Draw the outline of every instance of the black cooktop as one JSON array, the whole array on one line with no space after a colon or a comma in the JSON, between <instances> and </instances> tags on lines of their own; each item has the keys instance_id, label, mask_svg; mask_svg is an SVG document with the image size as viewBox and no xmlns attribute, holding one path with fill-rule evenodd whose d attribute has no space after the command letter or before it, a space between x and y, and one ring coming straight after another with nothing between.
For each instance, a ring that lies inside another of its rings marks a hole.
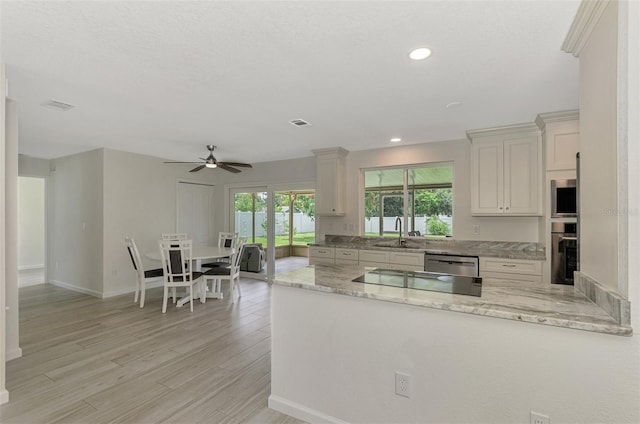
<instances>
[{"instance_id":1,"label":"black cooktop","mask_svg":"<svg viewBox=\"0 0 640 424\"><path fill-rule=\"evenodd\" d=\"M482 278L478 277L461 276L419 271L407 271L384 269L377 268L351 281L372 284L439 292L475 296L480 297L482 288Z\"/></svg>"}]
</instances>

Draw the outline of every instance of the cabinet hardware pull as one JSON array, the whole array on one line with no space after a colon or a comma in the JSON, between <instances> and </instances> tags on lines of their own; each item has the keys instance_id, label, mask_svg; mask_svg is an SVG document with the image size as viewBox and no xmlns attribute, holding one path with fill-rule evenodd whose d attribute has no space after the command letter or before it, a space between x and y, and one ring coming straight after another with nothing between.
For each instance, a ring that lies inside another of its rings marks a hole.
<instances>
[{"instance_id":1,"label":"cabinet hardware pull","mask_svg":"<svg viewBox=\"0 0 640 424\"><path fill-rule=\"evenodd\" d=\"M506 267L510 267L512 268L517 266L513 264L504 264L501 266Z\"/></svg>"}]
</instances>

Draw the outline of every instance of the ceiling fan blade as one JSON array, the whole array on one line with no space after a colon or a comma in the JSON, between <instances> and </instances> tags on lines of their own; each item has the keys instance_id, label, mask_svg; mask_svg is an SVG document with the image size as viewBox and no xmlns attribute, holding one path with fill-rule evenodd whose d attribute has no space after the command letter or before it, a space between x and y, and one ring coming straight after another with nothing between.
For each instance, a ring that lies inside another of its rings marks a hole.
<instances>
[{"instance_id":1,"label":"ceiling fan blade","mask_svg":"<svg viewBox=\"0 0 640 424\"><path fill-rule=\"evenodd\" d=\"M252 168L252 165L247 163L229 162L218 162L218 165L222 164L225 165L230 166L245 167Z\"/></svg>"},{"instance_id":2,"label":"ceiling fan blade","mask_svg":"<svg viewBox=\"0 0 640 424\"><path fill-rule=\"evenodd\" d=\"M170 161L166 161L162 163L169 164L198 164L202 162L188 162Z\"/></svg>"},{"instance_id":3,"label":"ceiling fan blade","mask_svg":"<svg viewBox=\"0 0 640 424\"><path fill-rule=\"evenodd\" d=\"M222 163L218 162L218 167L225 170L234 173L238 173L242 171L227 165L229 164L226 163Z\"/></svg>"},{"instance_id":4,"label":"ceiling fan blade","mask_svg":"<svg viewBox=\"0 0 640 424\"><path fill-rule=\"evenodd\" d=\"M202 164L204 165L201 165L197 167L190 170L189 172L196 172L204 168L206 165Z\"/></svg>"}]
</instances>

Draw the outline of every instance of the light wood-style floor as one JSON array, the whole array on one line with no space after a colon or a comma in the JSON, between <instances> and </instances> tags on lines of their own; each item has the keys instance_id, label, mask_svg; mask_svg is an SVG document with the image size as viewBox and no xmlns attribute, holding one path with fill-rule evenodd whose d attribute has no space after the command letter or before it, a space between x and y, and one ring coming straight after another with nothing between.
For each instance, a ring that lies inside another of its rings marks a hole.
<instances>
[{"instance_id":1,"label":"light wood-style floor","mask_svg":"<svg viewBox=\"0 0 640 424\"><path fill-rule=\"evenodd\" d=\"M7 387L10 393L10 402L0 407L0 423L239 423L302 423L298 420L266 408L270 389L270 286L264 281L241 279L242 297L233 304L229 302L227 285L224 300L208 299L204 305L196 301L193 314L187 306L180 308L169 306L166 314L161 314L162 288L148 289L146 306L141 310L133 301L132 294L102 300L48 284L20 288L20 340L23 356L7 363Z\"/></svg>"}]
</instances>

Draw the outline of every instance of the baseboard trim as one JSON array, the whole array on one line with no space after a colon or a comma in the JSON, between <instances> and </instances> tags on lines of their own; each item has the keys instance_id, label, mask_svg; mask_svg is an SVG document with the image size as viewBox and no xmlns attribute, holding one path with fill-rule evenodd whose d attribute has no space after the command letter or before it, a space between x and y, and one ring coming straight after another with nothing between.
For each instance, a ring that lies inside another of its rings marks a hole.
<instances>
[{"instance_id":1,"label":"baseboard trim","mask_svg":"<svg viewBox=\"0 0 640 424\"><path fill-rule=\"evenodd\" d=\"M321 412L304 406L275 395L270 395L268 399L268 406L269 408L293 417L310 423L324 423L347 424L347 422Z\"/></svg>"},{"instance_id":2,"label":"baseboard trim","mask_svg":"<svg viewBox=\"0 0 640 424\"><path fill-rule=\"evenodd\" d=\"M6 390L1 390L0 393L0 404L3 404L8 402L9 400L9 392Z\"/></svg>"},{"instance_id":3,"label":"baseboard trim","mask_svg":"<svg viewBox=\"0 0 640 424\"><path fill-rule=\"evenodd\" d=\"M7 350L6 353L6 360L7 362L21 357L22 355L22 349L20 348L15 348L17 349Z\"/></svg>"},{"instance_id":4,"label":"baseboard trim","mask_svg":"<svg viewBox=\"0 0 640 424\"><path fill-rule=\"evenodd\" d=\"M108 298L128 294L134 293L136 289L127 288L103 293L101 295L102 298ZM145 284L145 289L155 288L158 287L162 287L164 284L163 279L158 281Z\"/></svg>"},{"instance_id":5,"label":"baseboard trim","mask_svg":"<svg viewBox=\"0 0 640 424\"><path fill-rule=\"evenodd\" d=\"M55 280L50 280L50 283L56 286L77 292L89 295L96 297L101 298L103 297L103 293L93 290L69 284L61 281Z\"/></svg>"},{"instance_id":6,"label":"baseboard trim","mask_svg":"<svg viewBox=\"0 0 640 424\"><path fill-rule=\"evenodd\" d=\"M20 271L39 270L44 270L44 264L39 264L41 265L33 265L19 266L18 269L19 273Z\"/></svg>"}]
</instances>

